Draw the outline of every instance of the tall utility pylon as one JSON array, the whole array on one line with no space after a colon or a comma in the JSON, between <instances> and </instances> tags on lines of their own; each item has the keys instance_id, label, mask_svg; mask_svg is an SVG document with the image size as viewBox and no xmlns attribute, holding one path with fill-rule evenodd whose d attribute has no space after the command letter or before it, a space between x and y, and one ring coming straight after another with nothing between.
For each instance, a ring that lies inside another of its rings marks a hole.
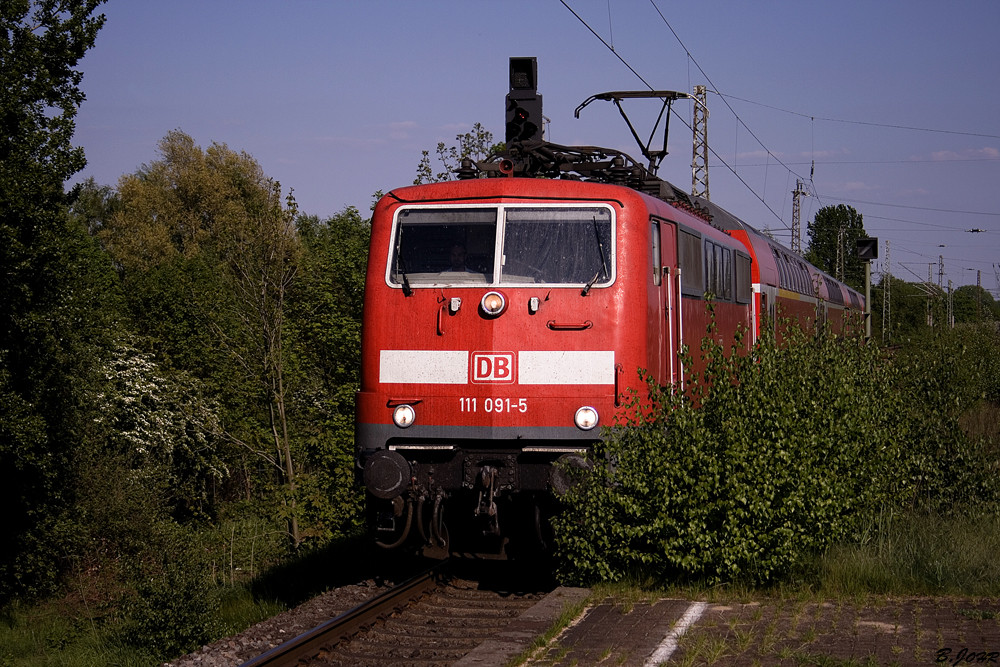
<instances>
[{"instance_id":1,"label":"tall utility pylon","mask_svg":"<svg viewBox=\"0 0 1000 667\"><path fill-rule=\"evenodd\" d=\"M797 179L796 184L796 189L792 192L793 196L792 221L792 234L791 249L798 254L802 255L801 244L801 203L800 199L803 195L808 196L809 192L804 189L804 185L801 180Z\"/></svg>"},{"instance_id":2,"label":"tall utility pylon","mask_svg":"<svg viewBox=\"0 0 1000 667\"><path fill-rule=\"evenodd\" d=\"M954 328L954 318L953 299L952 280L948 279L948 296L947 319L947 326L950 328Z\"/></svg>"},{"instance_id":3,"label":"tall utility pylon","mask_svg":"<svg viewBox=\"0 0 1000 667\"><path fill-rule=\"evenodd\" d=\"M844 248L845 228L841 226L838 230L837 250L836 261L836 279L840 281L844 281L845 265L845 252Z\"/></svg>"},{"instance_id":4,"label":"tall utility pylon","mask_svg":"<svg viewBox=\"0 0 1000 667\"><path fill-rule=\"evenodd\" d=\"M701 85L694 86L693 124L692 195L704 197L706 201L710 199L709 190L708 141L707 125L708 115L706 86Z\"/></svg>"},{"instance_id":5,"label":"tall utility pylon","mask_svg":"<svg viewBox=\"0 0 1000 667\"><path fill-rule=\"evenodd\" d=\"M981 270L977 270L977 321L982 321L982 291Z\"/></svg>"},{"instance_id":6,"label":"tall utility pylon","mask_svg":"<svg viewBox=\"0 0 1000 667\"><path fill-rule=\"evenodd\" d=\"M882 325L883 345L889 345L891 342L891 278L890 243L886 239L885 248L885 265L883 271L883 320Z\"/></svg>"}]
</instances>

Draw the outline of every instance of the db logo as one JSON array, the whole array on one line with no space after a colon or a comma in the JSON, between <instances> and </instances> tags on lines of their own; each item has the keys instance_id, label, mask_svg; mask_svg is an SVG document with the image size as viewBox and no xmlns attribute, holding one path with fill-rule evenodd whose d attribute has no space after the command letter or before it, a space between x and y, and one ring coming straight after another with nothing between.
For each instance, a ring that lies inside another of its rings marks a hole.
<instances>
[{"instance_id":1,"label":"db logo","mask_svg":"<svg viewBox=\"0 0 1000 667\"><path fill-rule=\"evenodd\" d=\"M471 354L472 382L481 382L514 383L514 364L515 354L511 352L475 352Z\"/></svg>"}]
</instances>

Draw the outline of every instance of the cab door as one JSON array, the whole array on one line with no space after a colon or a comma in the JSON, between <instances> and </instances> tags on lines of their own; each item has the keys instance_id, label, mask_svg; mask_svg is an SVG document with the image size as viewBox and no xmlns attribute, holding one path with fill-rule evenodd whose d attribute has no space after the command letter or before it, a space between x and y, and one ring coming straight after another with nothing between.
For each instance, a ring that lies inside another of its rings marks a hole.
<instances>
[{"instance_id":1,"label":"cab door","mask_svg":"<svg viewBox=\"0 0 1000 667\"><path fill-rule=\"evenodd\" d=\"M661 365L661 377L672 385L681 382L682 372L677 352L680 344L680 296L678 274L677 243L677 232L675 223L662 219L652 219L652 226L655 281L658 289L659 310L663 315L658 327L661 334L659 342Z\"/></svg>"}]
</instances>

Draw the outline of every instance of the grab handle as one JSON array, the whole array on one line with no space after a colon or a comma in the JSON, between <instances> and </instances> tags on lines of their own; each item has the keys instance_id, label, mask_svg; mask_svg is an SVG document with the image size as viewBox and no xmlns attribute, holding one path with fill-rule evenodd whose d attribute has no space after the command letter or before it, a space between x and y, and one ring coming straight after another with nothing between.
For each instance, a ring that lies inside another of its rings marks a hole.
<instances>
[{"instance_id":1,"label":"grab handle","mask_svg":"<svg viewBox=\"0 0 1000 667\"><path fill-rule=\"evenodd\" d=\"M555 331L563 331L584 330L592 328L593 322L588 320L581 323L560 323L550 319L547 323L548 328Z\"/></svg>"}]
</instances>

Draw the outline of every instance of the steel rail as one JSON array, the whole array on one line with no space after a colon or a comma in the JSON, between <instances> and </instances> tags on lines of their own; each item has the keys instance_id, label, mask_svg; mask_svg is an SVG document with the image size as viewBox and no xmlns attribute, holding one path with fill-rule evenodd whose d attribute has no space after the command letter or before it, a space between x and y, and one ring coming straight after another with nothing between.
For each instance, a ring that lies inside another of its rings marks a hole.
<instances>
[{"instance_id":1,"label":"steel rail","mask_svg":"<svg viewBox=\"0 0 1000 667\"><path fill-rule=\"evenodd\" d=\"M414 577L384 593L248 661L242 663L241 667L295 667L316 656L325 648L349 639L404 608L440 585L443 576L444 564L440 564Z\"/></svg>"}]
</instances>

